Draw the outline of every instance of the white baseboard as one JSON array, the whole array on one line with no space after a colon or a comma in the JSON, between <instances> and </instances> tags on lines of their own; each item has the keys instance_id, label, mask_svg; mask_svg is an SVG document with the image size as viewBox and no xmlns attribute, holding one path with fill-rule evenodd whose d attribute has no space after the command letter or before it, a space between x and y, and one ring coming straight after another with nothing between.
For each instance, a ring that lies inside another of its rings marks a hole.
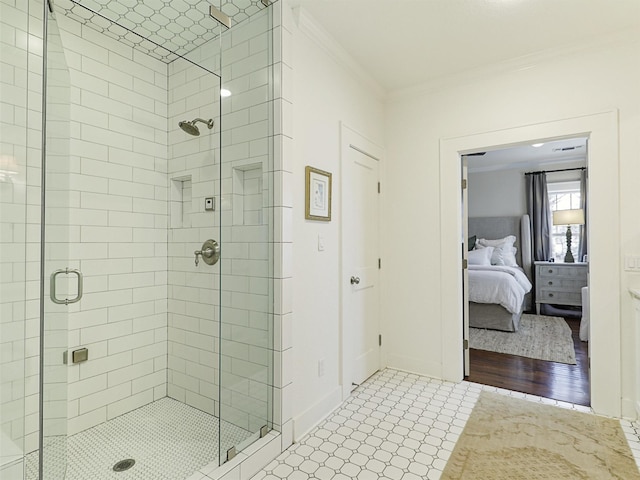
<instances>
[{"instance_id":1,"label":"white baseboard","mask_svg":"<svg viewBox=\"0 0 640 480\"><path fill-rule=\"evenodd\" d=\"M419 375L441 380L442 376L442 366L438 363L425 361L421 358L417 358L394 354L390 354L387 358L387 368L399 370L410 373L414 373Z\"/></svg>"},{"instance_id":2,"label":"white baseboard","mask_svg":"<svg viewBox=\"0 0 640 480\"><path fill-rule=\"evenodd\" d=\"M294 442L298 441L312 429L321 421L325 419L332 411L342 403L342 390L341 386L337 386L334 390L315 403L299 415L293 418L293 438Z\"/></svg>"},{"instance_id":3,"label":"white baseboard","mask_svg":"<svg viewBox=\"0 0 640 480\"><path fill-rule=\"evenodd\" d=\"M627 418L633 420L640 419L640 400L637 400L635 403L627 399L623 399L622 404L622 414L623 418Z\"/></svg>"}]
</instances>

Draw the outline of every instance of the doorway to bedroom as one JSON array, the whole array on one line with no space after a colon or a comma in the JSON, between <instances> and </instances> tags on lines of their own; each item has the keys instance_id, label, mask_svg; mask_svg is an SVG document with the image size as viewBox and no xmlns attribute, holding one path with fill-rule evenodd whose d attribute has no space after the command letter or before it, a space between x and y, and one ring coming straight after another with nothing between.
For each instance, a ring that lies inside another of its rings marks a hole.
<instances>
[{"instance_id":1,"label":"doorway to bedroom","mask_svg":"<svg viewBox=\"0 0 640 480\"><path fill-rule=\"evenodd\" d=\"M590 402L588 327L588 248L586 223L588 203L587 176L587 138L571 138L543 143L527 144L485 152L463 155L463 189L462 193L464 240L463 250L468 266L464 273L464 315L469 327L468 348L465 352L465 380L587 406Z\"/></svg>"}]
</instances>

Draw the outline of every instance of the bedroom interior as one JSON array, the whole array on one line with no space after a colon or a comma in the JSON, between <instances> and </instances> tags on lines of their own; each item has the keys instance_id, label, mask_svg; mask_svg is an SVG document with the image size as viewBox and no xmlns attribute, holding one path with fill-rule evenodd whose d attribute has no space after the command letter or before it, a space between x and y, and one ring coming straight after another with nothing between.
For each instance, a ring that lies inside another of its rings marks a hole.
<instances>
[{"instance_id":1,"label":"bedroom interior","mask_svg":"<svg viewBox=\"0 0 640 480\"><path fill-rule=\"evenodd\" d=\"M579 138L509 148L467 156L467 234L468 286L469 356L467 378L476 382L586 405L590 402L588 357L588 329L587 264L581 261L587 258L586 226L583 218L568 227L566 215L586 211L586 168L587 139ZM533 211L534 195L544 197L541 213ZM536 232L548 238L542 247ZM540 191L533 190L538 181L544 184ZM571 228L573 241L568 240L567 228Z\"/></svg>"}]
</instances>

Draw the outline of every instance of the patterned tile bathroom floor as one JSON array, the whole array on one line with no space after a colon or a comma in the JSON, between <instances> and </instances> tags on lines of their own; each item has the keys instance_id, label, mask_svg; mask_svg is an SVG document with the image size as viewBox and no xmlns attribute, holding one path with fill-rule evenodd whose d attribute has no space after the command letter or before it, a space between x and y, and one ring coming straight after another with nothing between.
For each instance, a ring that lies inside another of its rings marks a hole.
<instances>
[{"instance_id":1,"label":"patterned tile bathroom floor","mask_svg":"<svg viewBox=\"0 0 640 480\"><path fill-rule=\"evenodd\" d=\"M64 474L64 449L56 448L55 441L50 447L49 475L44 478L76 480L182 480L218 458L218 419L208 414L170 398L166 397L97 426L69 437L68 442L68 464L66 477ZM223 421L221 433L225 444L235 445L250 436L250 432ZM37 455L32 454L27 457L27 479L37 479ZM135 459L136 463L131 469L123 472L114 472L112 468L117 461L130 458Z\"/></svg>"},{"instance_id":2,"label":"patterned tile bathroom floor","mask_svg":"<svg viewBox=\"0 0 640 480\"><path fill-rule=\"evenodd\" d=\"M586 407L468 382L452 383L388 369L376 374L355 390L352 396L298 443L292 446L255 476L252 480L305 480L309 479L330 480L370 480L383 479L400 480L439 479L482 389L489 391L585 412L592 411ZM620 421L637 463L640 459L640 422Z\"/></svg>"}]
</instances>

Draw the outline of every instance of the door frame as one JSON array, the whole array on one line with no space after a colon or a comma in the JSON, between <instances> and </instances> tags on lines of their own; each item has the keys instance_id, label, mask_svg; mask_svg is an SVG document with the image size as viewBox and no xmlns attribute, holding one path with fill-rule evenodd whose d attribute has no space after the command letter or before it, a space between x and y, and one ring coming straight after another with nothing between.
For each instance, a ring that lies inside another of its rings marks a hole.
<instances>
[{"instance_id":1,"label":"door frame","mask_svg":"<svg viewBox=\"0 0 640 480\"><path fill-rule=\"evenodd\" d=\"M589 171L588 187L590 196L590 207L588 212L590 253L589 272L591 323L591 406L596 413L620 418L622 409L621 360L621 307L620 303L621 285L620 242L611 243L607 232L620 232L620 208L612 208L611 192L619 192L618 111L614 110L606 112L445 139L440 140L440 193L442 344L442 375L446 380L461 381L464 372L463 357L460 353L463 338L462 323L463 296L460 272L462 264L458 240L462 236L460 188L461 168L460 155L480 150L490 150L509 147L525 143L546 142L563 138L588 137L589 145L587 163ZM619 204L619 197L612 202ZM618 351L618 356L609 354ZM450 320L458 317L459 322Z\"/></svg>"},{"instance_id":2,"label":"door frame","mask_svg":"<svg viewBox=\"0 0 640 480\"><path fill-rule=\"evenodd\" d=\"M468 186L468 156L461 154L461 196L462 208L461 212L462 216L462 261L466 263L466 267L463 263L462 273L463 291L462 289L463 301L463 354L464 376L470 376L469 320L469 302L468 279Z\"/></svg>"},{"instance_id":3,"label":"door frame","mask_svg":"<svg viewBox=\"0 0 640 480\"><path fill-rule=\"evenodd\" d=\"M348 281L347 276L343 273L344 263L344 244L346 240L342 223L345 193L348 186L344 184L344 163L352 146L378 160L378 178L380 182L383 175L384 149L344 123L340 121L340 215L339 232L340 240L339 277L338 281L339 289L339 308L340 358L339 362L340 368L339 377L342 393L342 400L347 399L351 394L352 386L347 373L352 367L347 347L348 332L344 316L344 292ZM378 199L378 212L379 216L378 227L378 249L381 253L383 249L381 234L383 221L381 213L383 197L381 192ZM383 358L383 345L380 349L379 366L385 365ZM378 279L378 289L382 290L382 271L380 269ZM383 334L383 322L379 317L379 332Z\"/></svg>"}]
</instances>

